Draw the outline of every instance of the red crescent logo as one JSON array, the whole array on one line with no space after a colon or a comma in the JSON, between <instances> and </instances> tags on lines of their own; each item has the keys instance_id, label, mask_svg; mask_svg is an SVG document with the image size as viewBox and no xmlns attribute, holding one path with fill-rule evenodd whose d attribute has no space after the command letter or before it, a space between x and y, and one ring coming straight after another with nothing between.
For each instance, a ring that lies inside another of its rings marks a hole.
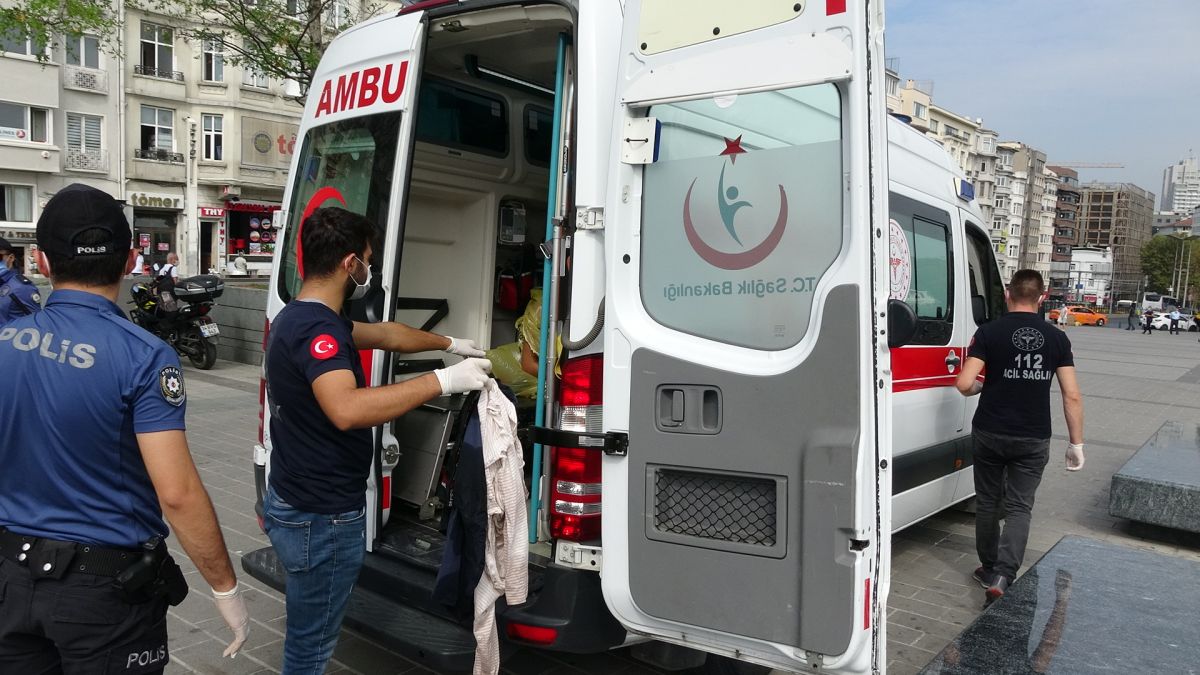
<instances>
[{"instance_id":1,"label":"red crescent logo","mask_svg":"<svg viewBox=\"0 0 1200 675\"><path fill-rule=\"evenodd\" d=\"M345 207L346 200L337 188L327 186L317 190L307 202L297 225L297 231L295 239L296 245L296 266L302 280L304 275L302 241L301 237L303 224L311 214L325 202L330 199L335 199Z\"/></svg>"},{"instance_id":2,"label":"red crescent logo","mask_svg":"<svg viewBox=\"0 0 1200 675\"><path fill-rule=\"evenodd\" d=\"M313 339L310 345L310 353L313 358L320 360L326 360L336 355L339 349L337 341L330 334L322 334Z\"/></svg>"},{"instance_id":3,"label":"red crescent logo","mask_svg":"<svg viewBox=\"0 0 1200 675\"><path fill-rule=\"evenodd\" d=\"M786 193L782 185L778 185L780 196L780 210L775 225L764 241L752 249L738 253L725 253L710 247L698 234L692 222L690 207L692 191L698 179L694 179L686 194L683 210L684 227L688 242L701 258L717 268L728 270L742 270L758 264L771 254L780 243L786 226L788 215L788 203Z\"/></svg>"}]
</instances>

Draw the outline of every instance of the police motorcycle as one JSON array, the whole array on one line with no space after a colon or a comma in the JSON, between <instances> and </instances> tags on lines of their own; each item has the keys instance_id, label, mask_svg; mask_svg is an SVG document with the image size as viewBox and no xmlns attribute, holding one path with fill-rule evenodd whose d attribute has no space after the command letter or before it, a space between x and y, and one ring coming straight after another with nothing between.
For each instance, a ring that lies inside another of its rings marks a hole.
<instances>
[{"instance_id":1,"label":"police motorcycle","mask_svg":"<svg viewBox=\"0 0 1200 675\"><path fill-rule=\"evenodd\" d=\"M186 356L195 367L204 370L211 369L217 360L216 338L219 334L218 325L208 315L214 305L214 301L223 294L224 282L216 275L198 275L171 282L170 277L163 277L148 284L135 282L129 290L135 306L130 315L133 322L170 344L182 356Z\"/></svg>"}]
</instances>

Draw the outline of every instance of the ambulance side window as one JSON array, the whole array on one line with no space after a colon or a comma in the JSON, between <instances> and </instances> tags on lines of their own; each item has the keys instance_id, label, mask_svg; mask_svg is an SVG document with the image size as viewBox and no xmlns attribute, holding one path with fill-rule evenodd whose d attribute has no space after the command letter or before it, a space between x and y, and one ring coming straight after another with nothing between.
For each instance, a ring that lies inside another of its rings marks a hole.
<instances>
[{"instance_id":1,"label":"ambulance side window","mask_svg":"<svg viewBox=\"0 0 1200 675\"><path fill-rule=\"evenodd\" d=\"M910 277L907 296L903 300L913 308L918 318L918 331L910 344L923 345L948 345L953 333L954 286L953 281L953 247L949 214L941 209L892 193L890 197L890 218L898 224L904 233L908 245Z\"/></svg>"},{"instance_id":2,"label":"ambulance side window","mask_svg":"<svg viewBox=\"0 0 1200 675\"><path fill-rule=\"evenodd\" d=\"M992 248L984 236L968 228L967 232L970 291L970 302L976 326L998 318L1005 312L1004 288L1000 278Z\"/></svg>"}]
</instances>

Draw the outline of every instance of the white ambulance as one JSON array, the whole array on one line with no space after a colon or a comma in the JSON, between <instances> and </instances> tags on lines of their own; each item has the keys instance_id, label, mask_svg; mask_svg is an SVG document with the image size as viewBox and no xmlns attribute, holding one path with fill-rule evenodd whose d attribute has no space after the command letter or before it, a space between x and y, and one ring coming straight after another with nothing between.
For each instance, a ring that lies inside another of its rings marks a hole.
<instances>
[{"instance_id":1,"label":"white ambulance","mask_svg":"<svg viewBox=\"0 0 1200 675\"><path fill-rule=\"evenodd\" d=\"M1004 297L991 247L967 184L940 146L885 114L882 2L863 0L624 0L429 0L349 30L330 44L309 91L274 264L267 323L297 291L296 225L316 207L338 205L370 217L381 229L372 294L353 309L359 319L400 321L494 346L510 342L531 285L543 286L542 386L520 409L529 442L530 602L498 610L507 650L521 644L583 654L641 642L639 654L659 664L725 666L730 658L782 669L845 673L882 672L890 533L973 494L968 425L974 406L952 384L975 326L1001 313ZM441 527L462 416L460 398L447 396L375 430L376 458L368 487L368 554L346 623L442 672L469 668L475 645L469 627L431 597L445 541ZM361 354L369 381L378 386L441 366L444 355L401 356L375 351ZM242 564L253 575L281 589L284 575L270 548L247 554ZM254 460L260 498L270 466L269 413L266 405Z\"/></svg>"}]
</instances>

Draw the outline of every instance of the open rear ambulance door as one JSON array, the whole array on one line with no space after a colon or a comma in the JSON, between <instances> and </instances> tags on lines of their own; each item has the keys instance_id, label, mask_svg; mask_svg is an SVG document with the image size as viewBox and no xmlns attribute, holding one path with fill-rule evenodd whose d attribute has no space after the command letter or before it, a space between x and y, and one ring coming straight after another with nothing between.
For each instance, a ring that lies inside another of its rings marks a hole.
<instances>
[{"instance_id":1,"label":"open rear ambulance door","mask_svg":"<svg viewBox=\"0 0 1200 675\"><path fill-rule=\"evenodd\" d=\"M863 0L754 1L694 0L683 13L672 0L629 0L625 6L606 225L608 318L604 372L603 592L614 616L633 633L790 670L861 673L884 668L882 607L887 576L890 373L886 350L887 224L881 1Z\"/></svg>"}]
</instances>

